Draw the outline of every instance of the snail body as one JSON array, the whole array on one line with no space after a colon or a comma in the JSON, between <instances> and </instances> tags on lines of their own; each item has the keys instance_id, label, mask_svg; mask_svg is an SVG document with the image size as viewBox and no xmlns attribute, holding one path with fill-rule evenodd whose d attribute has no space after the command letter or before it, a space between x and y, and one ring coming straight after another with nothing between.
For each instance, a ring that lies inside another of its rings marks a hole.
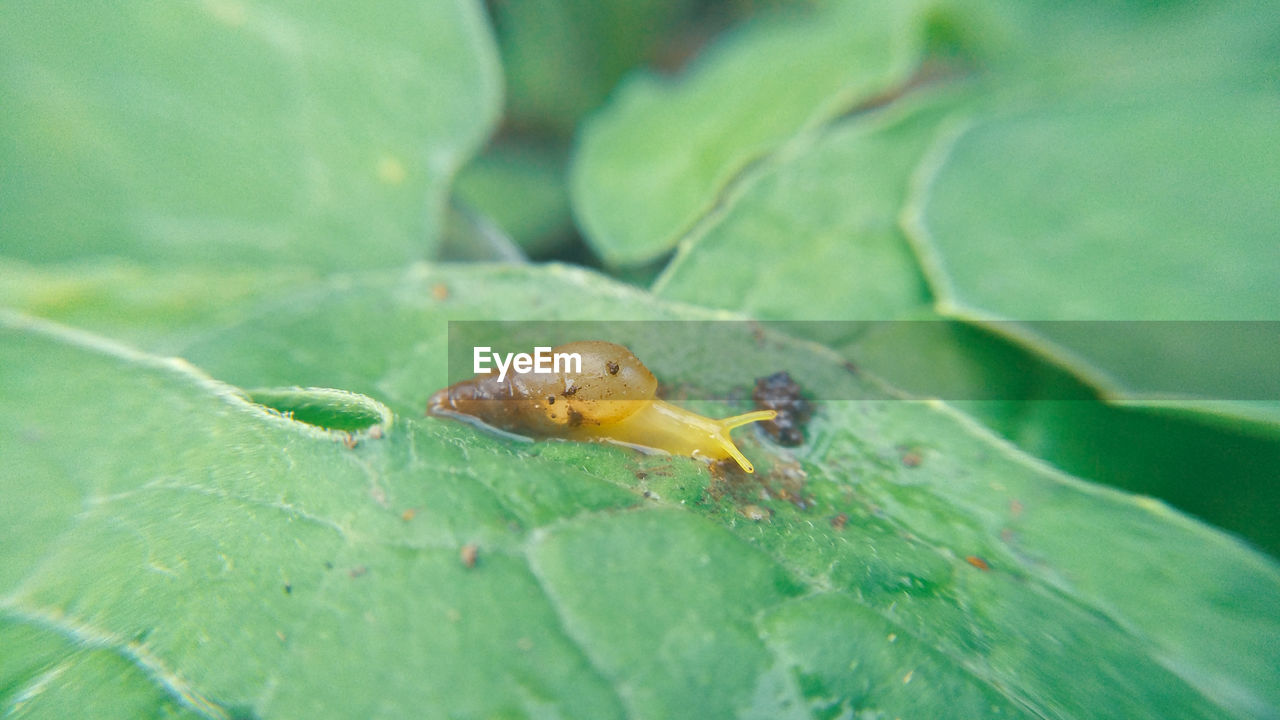
<instances>
[{"instance_id":1,"label":"snail body","mask_svg":"<svg viewBox=\"0 0 1280 720\"><path fill-rule=\"evenodd\" d=\"M579 371L510 373L500 381L495 373L479 375L435 392L428 404L429 414L475 420L491 427L529 437L552 437L578 441L605 441L645 450L657 450L713 461L731 458L746 472L754 472L754 467L732 442L729 431L739 426L775 418L774 410L757 411L718 420L707 418L657 398L657 380L635 355L623 346L603 341L578 341L553 348L554 353L576 353L582 358Z\"/></svg>"}]
</instances>

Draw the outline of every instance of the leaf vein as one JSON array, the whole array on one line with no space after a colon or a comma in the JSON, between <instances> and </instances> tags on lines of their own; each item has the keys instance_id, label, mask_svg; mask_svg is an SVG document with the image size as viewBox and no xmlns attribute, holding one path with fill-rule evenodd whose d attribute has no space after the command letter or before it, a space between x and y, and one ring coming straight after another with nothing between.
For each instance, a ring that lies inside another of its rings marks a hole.
<instances>
[{"instance_id":1,"label":"leaf vein","mask_svg":"<svg viewBox=\"0 0 1280 720\"><path fill-rule=\"evenodd\" d=\"M230 715L226 710L197 691L175 670L167 666L140 643L126 640L121 636L91 625L60 610L22 605L11 599L0 600L0 613L15 621L32 625L57 633L85 647L106 649L115 652L136 666L161 690L183 706L208 720L229 720Z\"/></svg>"}]
</instances>

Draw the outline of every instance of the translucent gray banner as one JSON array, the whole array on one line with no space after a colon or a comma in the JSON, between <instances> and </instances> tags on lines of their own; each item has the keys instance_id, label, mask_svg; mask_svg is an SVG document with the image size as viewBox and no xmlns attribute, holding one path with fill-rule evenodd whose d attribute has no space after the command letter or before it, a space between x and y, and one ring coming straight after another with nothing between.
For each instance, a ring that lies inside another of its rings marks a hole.
<instances>
[{"instance_id":1,"label":"translucent gray banner","mask_svg":"<svg viewBox=\"0 0 1280 720\"><path fill-rule=\"evenodd\" d=\"M748 397L756 379L787 370L813 400L930 397L956 401L1084 399L1079 381L1117 397L1146 400L1247 401L1280 402L1280 321L1087 321L987 322L977 326L951 321L784 322L668 321L454 321L449 323L449 382L454 383L476 375L478 351L487 359L483 366L494 370L509 357L508 373L515 371L518 355L581 340L602 340L626 346L657 376L663 393L687 399L721 400Z\"/></svg>"}]
</instances>

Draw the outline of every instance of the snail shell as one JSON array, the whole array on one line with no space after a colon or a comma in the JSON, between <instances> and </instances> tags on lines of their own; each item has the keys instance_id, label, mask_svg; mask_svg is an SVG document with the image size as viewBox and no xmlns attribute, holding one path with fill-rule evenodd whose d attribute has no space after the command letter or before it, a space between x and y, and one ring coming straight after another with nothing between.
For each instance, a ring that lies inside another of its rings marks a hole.
<instances>
[{"instance_id":1,"label":"snail shell","mask_svg":"<svg viewBox=\"0 0 1280 720\"><path fill-rule=\"evenodd\" d=\"M453 385L434 394L427 405L429 414L473 419L498 429L531 437L552 437L588 441L606 441L642 449L658 450L712 460L731 457L748 473L755 469L732 442L728 431L739 426L776 417L775 411L759 411L720 420L706 418L656 398L657 379L628 348L604 341L578 341L553 348L553 353L576 353L582 358L581 372L510 373L500 382L494 371Z\"/></svg>"}]
</instances>

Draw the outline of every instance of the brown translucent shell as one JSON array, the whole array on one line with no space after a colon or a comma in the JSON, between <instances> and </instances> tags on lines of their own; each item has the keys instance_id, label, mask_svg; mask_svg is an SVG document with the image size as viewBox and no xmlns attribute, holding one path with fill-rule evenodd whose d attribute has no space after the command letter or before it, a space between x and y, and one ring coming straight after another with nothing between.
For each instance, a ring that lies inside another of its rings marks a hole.
<instances>
[{"instance_id":1,"label":"brown translucent shell","mask_svg":"<svg viewBox=\"0 0 1280 720\"><path fill-rule=\"evenodd\" d=\"M428 403L432 414L457 414L472 417L502 430L535 436L567 436L584 427L615 424L629 417L655 399L657 379L627 347L604 341L577 341L554 347L551 353L578 354L581 358L581 372L517 373L510 369L501 383L496 371L459 382L436 393Z\"/></svg>"}]
</instances>

